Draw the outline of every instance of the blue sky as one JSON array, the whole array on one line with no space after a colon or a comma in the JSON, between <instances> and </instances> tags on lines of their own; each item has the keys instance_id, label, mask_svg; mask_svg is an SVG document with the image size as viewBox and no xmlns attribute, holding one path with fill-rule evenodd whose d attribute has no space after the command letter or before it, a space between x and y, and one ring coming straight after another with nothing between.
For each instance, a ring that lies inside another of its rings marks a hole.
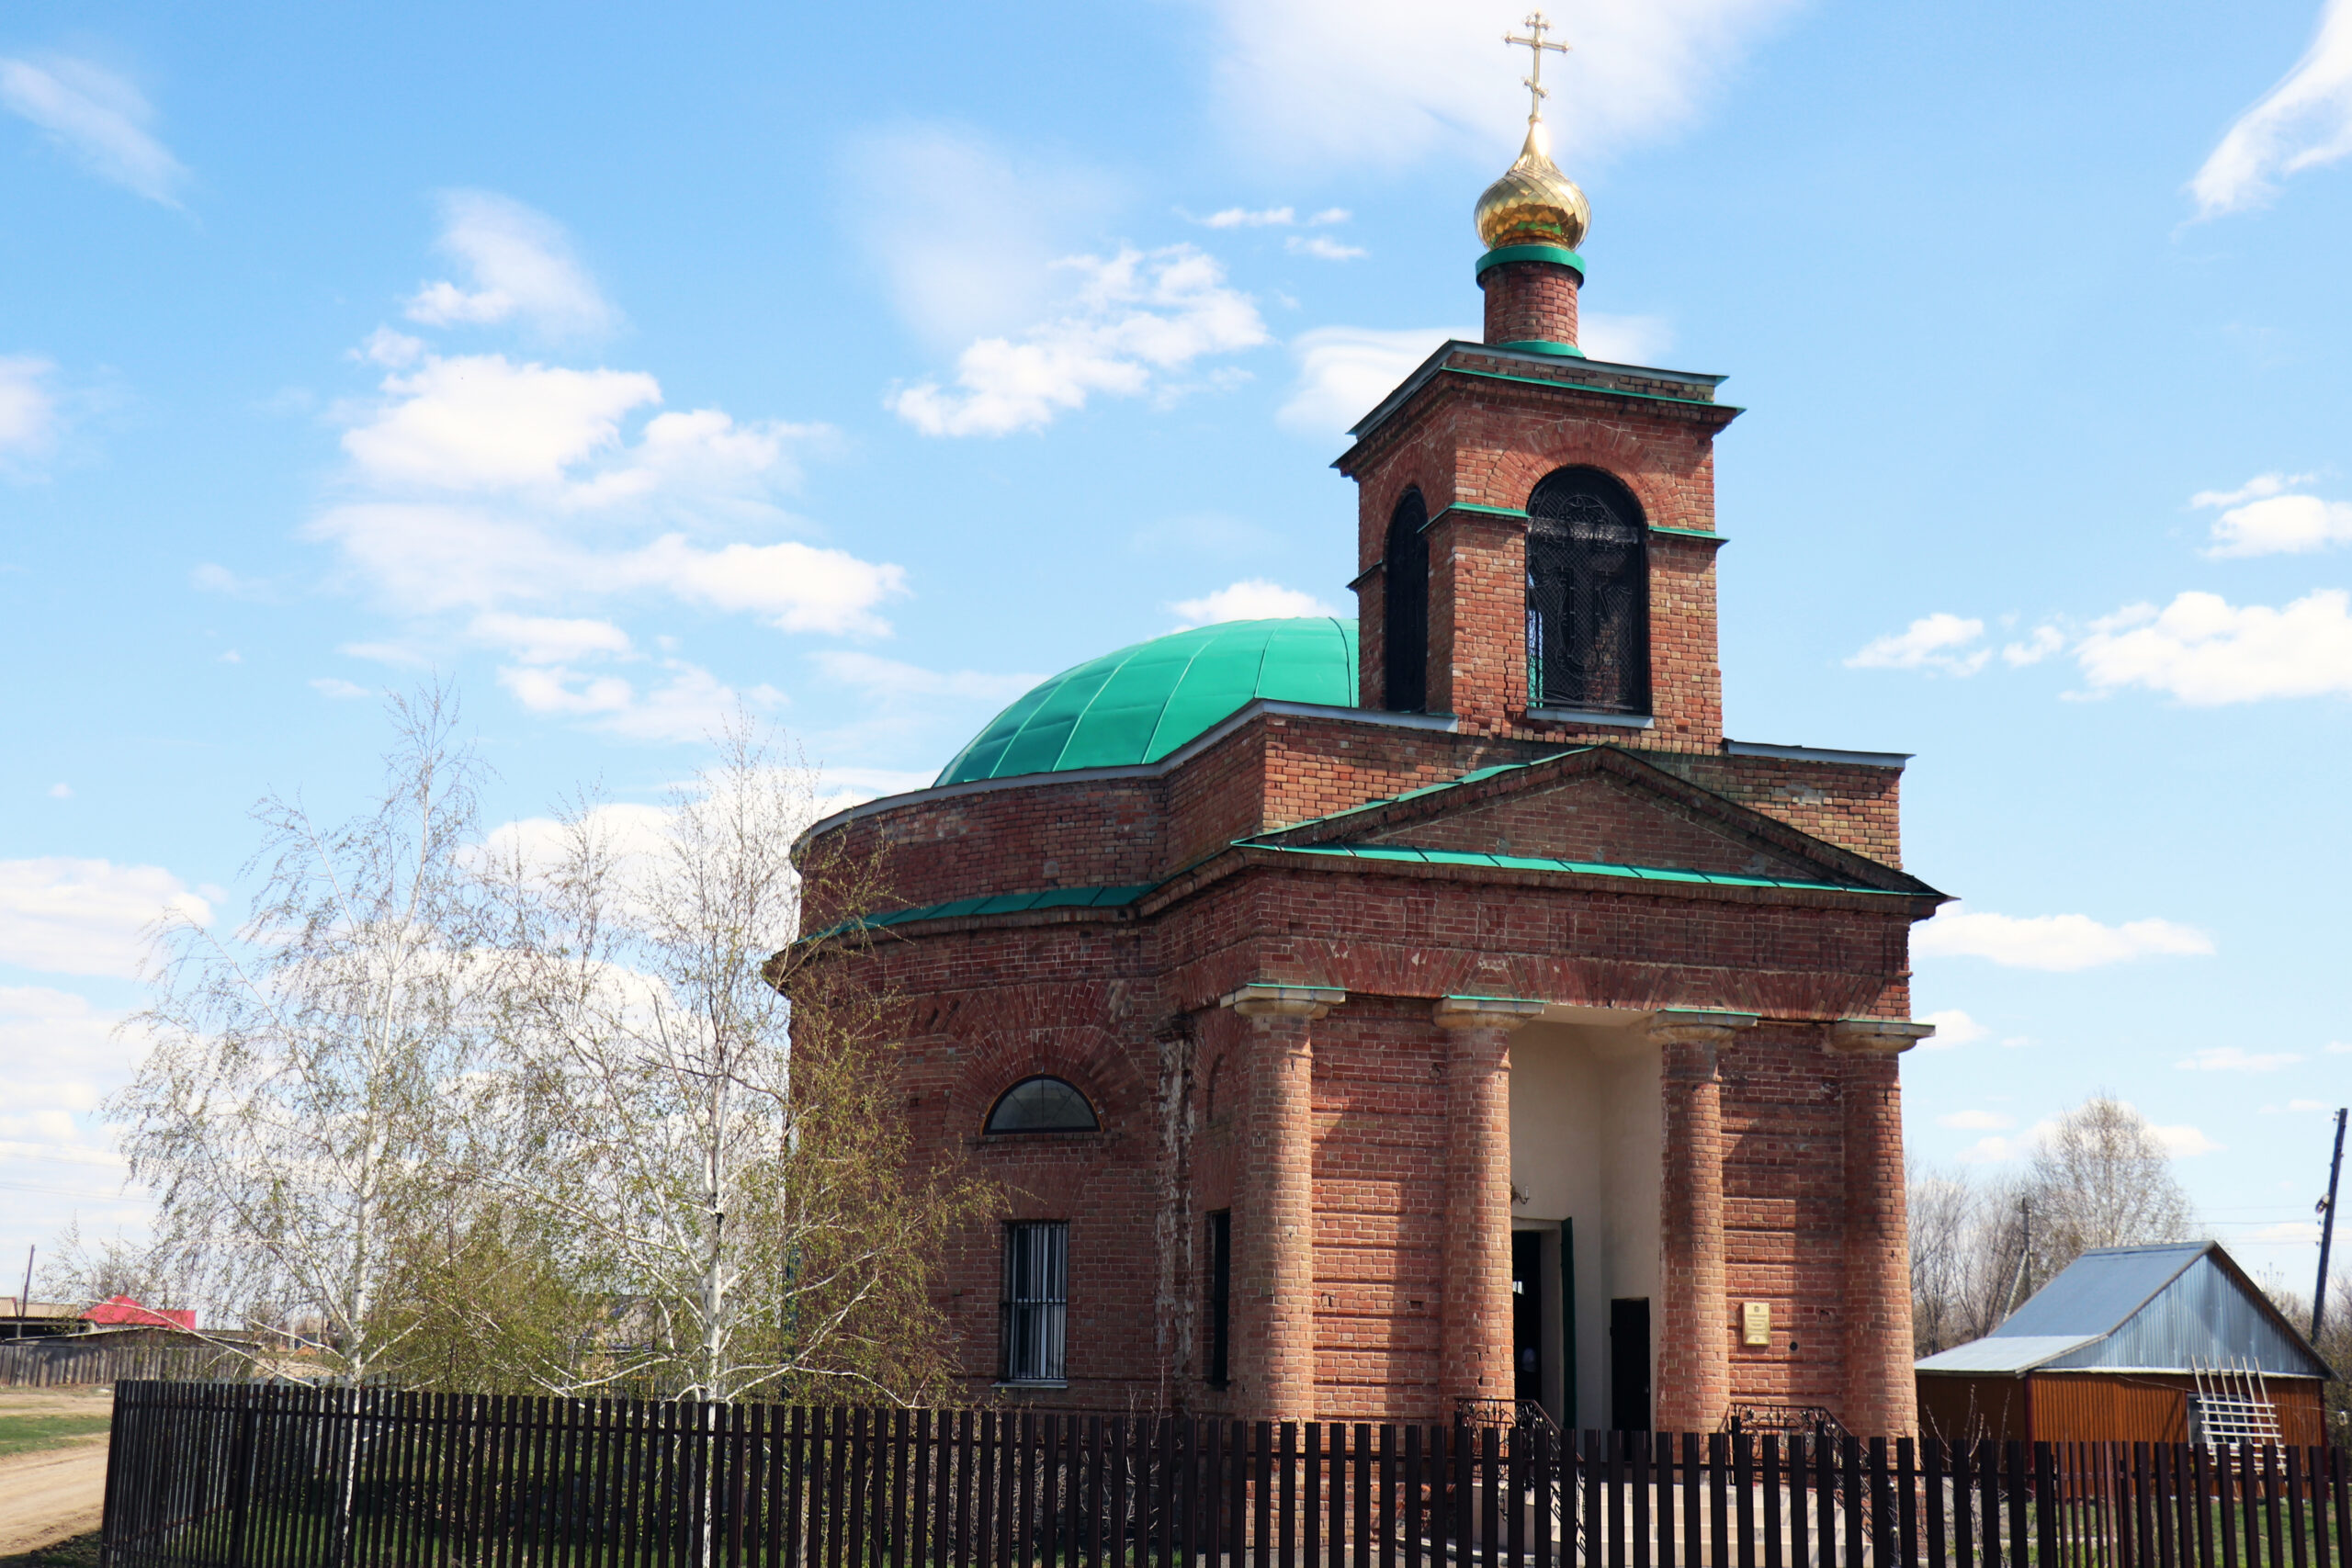
<instances>
[{"instance_id":1,"label":"blue sky","mask_svg":"<svg viewBox=\"0 0 2352 1568\"><path fill-rule=\"evenodd\" d=\"M793 731L845 790L915 787L1035 677L1189 620L1348 606L1353 496L1329 467L1344 428L1447 332L1476 335L1470 203L1517 149L1520 67L1499 42L1521 5L1259 0L1001 7L67 5L31 0L0 18L0 628L9 664L0 813L0 1273L77 1211L92 1229L139 1219L90 1107L128 1066L109 1024L134 1001L138 926L172 899L233 919L254 798L295 790L330 815L358 806L384 733L373 694L450 673L499 773L492 816L526 818L583 781L644 801L695 767L715 717L740 698ZM2352 0L1992 7L1838 0L1655 0L1552 7L1577 52L1546 72L1559 159L1592 195L1587 345L1598 355L1720 373L1747 412L1719 446L1724 673L1734 737L1917 753L1905 783L1908 864L1964 901L1920 935L1917 1008L1945 1032L1907 1063L1909 1139L1923 1158L2002 1169L2052 1114L2105 1088L2165 1127L2209 1223L2253 1264L2307 1285L2326 1121L2352 1087L2343 818L2352 672Z\"/></svg>"}]
</instances>

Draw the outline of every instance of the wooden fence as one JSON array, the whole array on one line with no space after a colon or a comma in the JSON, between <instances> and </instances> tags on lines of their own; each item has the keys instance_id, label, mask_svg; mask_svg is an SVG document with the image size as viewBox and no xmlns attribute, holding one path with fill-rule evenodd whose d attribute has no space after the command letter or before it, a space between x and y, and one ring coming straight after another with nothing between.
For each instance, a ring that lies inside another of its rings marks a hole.
<instances>
[{"instance_id":1,"label":"wooden fence","mask_svg":"<svg viewBox=\"0 0 2352 1568\"><path fill-rule=\"evenodd\" d=\"M107 1343L114 1336L70 1335L0 1342L0 1387L57 1387L105 1385L135 1379L208 1379L242 1377L243 1359L233 1352L205 1344Z\"/></svg>"},{"instance_id":2,"label":"wooden fence","mask_svg":"<svg viewBox=\"0 0 2352 1568\"><path fill-rule=\"evenodd\" d=\"M105 1517L106 1562L116 1568L277 1568L282 1565L684 1568L2352 1568L2347 1457L2342 1450L2007 1443L1953 1448L1933 1441L1586 1432L1562 1438L1542 1427L1229 1423L1210 1418L591 1402L140 1382L119 1386Z\"/></svg>"}]
</instances>

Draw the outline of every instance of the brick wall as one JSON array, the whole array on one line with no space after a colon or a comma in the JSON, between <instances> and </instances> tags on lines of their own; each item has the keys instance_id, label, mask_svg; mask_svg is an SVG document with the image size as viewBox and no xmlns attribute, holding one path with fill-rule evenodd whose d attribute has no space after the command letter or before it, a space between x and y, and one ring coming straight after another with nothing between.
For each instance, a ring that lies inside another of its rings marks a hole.
<instances>
[{"instance_id":1,"label":"brick wall","mask_svg":"<svg viewBox=\"0 0 2352 1568\"><path fill-rule=\"evenodd\" d=\"M1572 268L1552 262L1514 262L1488 268L1478 279L1484 295L1484 341L1490 344L1527 342L1544 342L1574 345L1577 342L1578 290L1582 280Z\"/></svg>"}]
</instances>

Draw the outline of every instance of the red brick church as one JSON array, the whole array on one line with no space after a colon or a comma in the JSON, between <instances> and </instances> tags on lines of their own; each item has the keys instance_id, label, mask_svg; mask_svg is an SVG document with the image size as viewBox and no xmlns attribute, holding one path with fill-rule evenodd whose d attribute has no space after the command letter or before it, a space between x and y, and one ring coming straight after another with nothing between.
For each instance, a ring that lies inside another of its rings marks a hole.
<instances>
[{"instance_id":1,"label":"red brick church","mask_svg":"<svg viewBox=\"0 0 2352 1568\"><path fill-rule=\"evenodd\" d=\"M1446 1419L1463 1398L1538 1401L1564 1426L1713 1430L1732 1402L1825 1406L1858 1433L1915 1427L1898 1057L1930 1028L1909 1021L1907 933L1943 897L1898 868L1901 756L1734 741L1724 735L1717 647L1713 439L1735 416L1712 377L1596 361L1576 347L1586 204L1532 122L1527 148L1477 206L1486 341L1444 344L1356 425L1337 466L1358 484L1358 618L1230 622L1134 644L1049 679L995 718L926 789L857 806L811 829L886 852L898 907L863 911L881 940L842 960L907 1000L904 1100L921 1159L969 1160L1004 1192L1002 1221L953 1251L944 1302L974 1394L1093 1409L1187 1409L1259 1417Z\"/></svg>"}]
</instances>

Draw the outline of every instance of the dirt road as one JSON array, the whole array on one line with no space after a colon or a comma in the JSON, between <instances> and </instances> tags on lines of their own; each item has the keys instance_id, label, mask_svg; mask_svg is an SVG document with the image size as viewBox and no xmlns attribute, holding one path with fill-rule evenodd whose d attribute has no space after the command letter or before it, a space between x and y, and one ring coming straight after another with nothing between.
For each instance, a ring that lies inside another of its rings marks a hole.
<instances>
[{"instance_id":1,"label":"dirt road","mask_svg":"<svg viewBox=\"0 0 2352 1568\"><path fill-rule=\"evenodd\" d=\"M0 1459L0 1558L27 1552L99 1528L107 1454L107 1438L101 1434L45 1450ZM105 1414L111 1404L111 1393L0 1390L0 1415Z\"/></svg>"}]
</instances>

